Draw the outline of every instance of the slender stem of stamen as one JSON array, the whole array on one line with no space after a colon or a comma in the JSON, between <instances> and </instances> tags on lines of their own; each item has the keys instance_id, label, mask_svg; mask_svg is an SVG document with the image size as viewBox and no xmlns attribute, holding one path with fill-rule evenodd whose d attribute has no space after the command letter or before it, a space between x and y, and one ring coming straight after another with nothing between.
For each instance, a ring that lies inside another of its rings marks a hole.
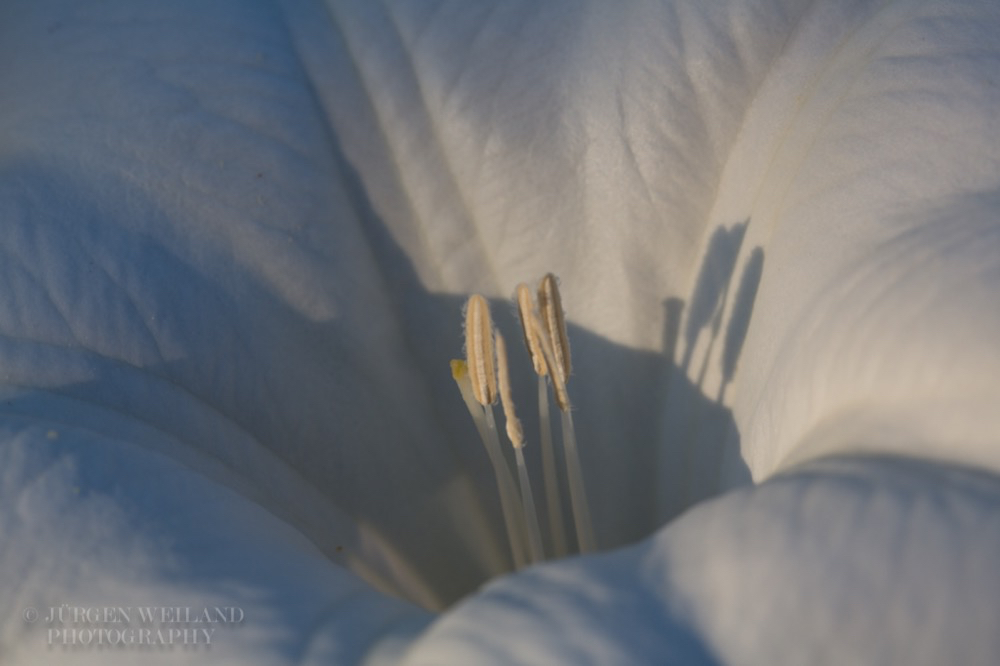
<instances>
[{"instance_id":1,"label":"slender stem of stamen","mask_svg":"<svg viewBox=\"0 0 1000 666\"><path fill-rule=\"evenodd\" d=\"M577 447L572 417L572 413L568 410L562 410L562 427L563 445L566 461L571 501L579 549L581 553L593 552L596 548L591 520Z\"/></svg>"},{"instance_id":2,"label":"slender stem of stamen","mask_svg":"<svg viewBox=\"0 0 1000 666\"><path fill-rule=\"evenodd\" d=\"M544 375L538 375L538 408L540 420L540 437L544 486L548 517L554 552L555 557L565 557L568 553L567 539L560 495L554 445L553 445L547 382Z\"/></svg>"},{"instance_id":3,"label":"slender stem of stamen","mask_svg":"<svg viewBox=\"0 0 1000 666\"><path fill-rule=\"evenodd\" d=\"M530 548L533 562L543 562L545 558L539 527L536 517L536 510L522 447L515 447L515 452L520 482L522 503Z\"/></svg>"},{"instance_id":4,"label":"slender stem of stamen","mask_svg":"<svg viewBox=\"0 0 1000 666\"><path fill-rule=\"evenodd\" d=\"M486 445L487 451L494 469L501 500L501 504L516 569L522 568L528 563L527 548L523 536L525 529L523 522L517 510L517 489L501 451L498 434L492 407L481 407L485 419L487 436Z\"/></svg>"},{"instance_id":5,"label":"slender stem of stamen","mask_svg":"<svg viewBox=\"0 0 1000 666\"><path fill-rule=\"evenodd\" d=\"M517 507L517 489L507 463L502 455L491 407L482 407L475 398L466 362L461 360L451 361L453 376L482 441L493 468L501 502L501 507L515 567L522 568L527 562L526 546L521 535L524 530Z\"/></svg>"}]
</instances>

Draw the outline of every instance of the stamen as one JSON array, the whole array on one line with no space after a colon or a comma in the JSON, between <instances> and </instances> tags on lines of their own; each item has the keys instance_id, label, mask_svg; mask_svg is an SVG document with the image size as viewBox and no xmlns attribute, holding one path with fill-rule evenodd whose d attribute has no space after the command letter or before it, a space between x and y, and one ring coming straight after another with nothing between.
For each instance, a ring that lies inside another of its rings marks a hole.
<instances>
[{"instance_id":1,"label":"stamen","mask_svg":"<svg viewBox=\"0 0 1000 666\"><path fill-rule=\"evenodd\" d=\"M488 304L483 296L474 293L467 301L465 316L465 337L468 368L474 396L479 403L485 407L495 403L497 396L496 376L494 365L493 340L493 327Z\"/></svg>"},{"instance_id":2,"label":"stamen","mask_svg":"<svg viewBox=\"0 0 1000 666\"><path fill-rule=\"evenodd\" d=\"M502 454L492 406L487 406L482 408L486 423L488 437L487 451L493 466L499 489L502 483L501 504L516 569L523 568L529 561L529 550L524 538L526 530L522 514L517 509L517 503L518 491L510 472L507 462Z\"/></svg>"},{"instance_id":3,"label":"stamen","mask_svg":"<svg viewBox=\"0 0 1000 666\"><path fill-rule=\"evenodd\" d=\"M520 421L516 415L511 391L506 348L503 336L498 331L495 338L500 397L506 423L506 432L514 448L518 469L524 518L533 562L544 561L544 554L529 477L522 449L524 445L523 432Z\"/></svg>"},{"instance_id":4,"label":"stamen","mask_svg":"<svg viewBox=\"0 0 1000 666\"><path fill-rule=\"evenodd\" d=\"M539 333L540 326L536 312L533 291L524 283L518 285L516 295L519 317L525 344L529 352L538 380L537 385L541 451L543 476L547 513L554 553L557 558L568 555L567 539L560 495L555 453L553 444L546 377L548 368Z\"/></svg>"},{"instance_id":5,"label":"stamen","mask_svg":"<svg viewBox=\"0 0 1000 666\"><path fill-rule=\"evenodd\" d=\"M551 342L555 363L555 368L554 372L561 375L563 383L567 382L571 372L571 356L564 316L557 280L553 274L549 273L542 280L538 290L539 311Z\"/></svg>"},{"instance_id":6,"label":"stamen","mask_svg":"<svg viewBox=\"0 0 1000 666\"><path fill-rule=\"evenodd\" d=\"M501 507L515 567L520 569L528 563L527 547L522 536L524 532L523 522L517 508L517 488L505 459L501 451L491 408L480 405L474 395L467 362L463 360L451 360L452 374L483 443L493 468L501 503Z\"/></svg>"},{"instance_id":7,"label":"stamen","mask_svg":"<svg viewBox=\"0 0 1000 666\"><path fill-rule=\"evenodd\" d=\"M505 341L494 329L486 299L478 294L468 298L465 310L465 333L466 361L452 361L452 373L483 442L493 467L514 563L517 568L545 558L529 476L523 452L524 442L523 428L515 413L511 390ZM568 551L561 506L546 381L549 377L562 418L562 445L579 551L585 553L595 550L593 531L576 441L571 408L566 386L571 370L570 348L557 280L553 274L546 274L538 289L539 309L535 308L531 291L523 283L517 287L517 301L524 339L538 377L538 402L541 428L542 462L554 551L561 556ZM507 436L514 449L520 484L521 511L517 510L518 489L500 446L493 407L499 396L504 411Z\"/></svg>"},{"instance_id":8,"label":"stamen","mask_svg":"<svg viewBox=\"0 0 1000 666\"><path fill-rule=\"evenodd\" d=\"M571 371L571 359L565 320L556 278L550 273L544 277L539 288L539 306L546 329L546 335L539 337L551 369L557 404L561 411L563 448L567 469L571 500L579 550L583 553L595 551L595 541L576 440L570 404L565 385Z\"/></svg>"}]
</instances>

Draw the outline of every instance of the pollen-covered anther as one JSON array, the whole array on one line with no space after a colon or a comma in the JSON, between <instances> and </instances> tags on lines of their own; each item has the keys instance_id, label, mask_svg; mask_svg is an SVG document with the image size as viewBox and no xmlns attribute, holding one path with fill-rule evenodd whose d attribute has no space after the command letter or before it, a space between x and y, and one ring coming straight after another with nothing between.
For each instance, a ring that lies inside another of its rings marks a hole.
<instances>
[{"instance_id":1,"label":"pollen-covered anther","mask_svg":"<svg viewBox=\"0 0 1000 666\"><path fill-rule=\"evenodd\" d=\"M465 340L467 365L474 396L481 405L486 406L494 404L497 398L497 382L494 358L493 327L488 304L485 298L478 294L473 294L467 301L465 315Z\"/></svg>"},{"instance_id":2,"label":"pollen-covered anther","mask_svg":"<svg viewBox=\"0 0 1000 666\"><path fill-rule=\"evenodd\" d=\"M530 324L534 331L549 367L557 369L549 374L557 405L561 411L565 412L570 409L570 405L565 382L566 377L559 369L549 334L545 329L544 325L535 313L530 314Z\"/></svg>"},{"instance_id":3,"label":"pollen-covered anther","mask_svg":"<svg viewBox=\"0 0 1000 666\"><path fill-rule=\"evenodd\" d=\"M554 362L553 374L559 374L564 384L568 381L571 371L571 355L565 321L557 279L552 273L544 275L538 290L538 305L543 324L548 334L552 349Z\"/></svg>"},{"instance_id":4,"label":"pollen-covered anther","mask_svg":"<svg viewBox=\"0 0 1000 666\"><path fill-rule=\"evenodd\" d=\"M516 415L510 383L506 346L503 336L497 331L495 335L496 353L500 399L506 423L506 431L511 444L516 448L522 448L524 444L522 424Z\"/></svg>"},{"instance_id":5,"label":"pollen-covered anther","mask_svg":"<svg viewBox=\"0 0 1000 666\"><path fill-rule=\"evenodd\" d=\"M536 311L532 291L526 284L522 283L516 287L516 299L525 345L529 352L536 375L543 376L548 373L548 368L536 328L531 325L531 320Z\"/></svg>"}]
</instances>

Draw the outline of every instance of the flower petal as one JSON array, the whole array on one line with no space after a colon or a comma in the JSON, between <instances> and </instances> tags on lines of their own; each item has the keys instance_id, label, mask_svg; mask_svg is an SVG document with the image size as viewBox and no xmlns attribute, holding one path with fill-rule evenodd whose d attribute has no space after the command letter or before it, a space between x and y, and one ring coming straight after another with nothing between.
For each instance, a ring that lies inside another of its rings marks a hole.
<instances>
[{"instance_id":1,"label":"flower petal","mask_svg":"<svg viewBox=\"0 0 1000 666\"><path fill-rule=\"evenodd\" d=\"M1000 656L1000 639L995 632L1000 578L995 564L1000 554L1000 479L972 470L894 458L831 458L809 464L753 488L738 491L699 505L641 545L617 552L550 564L499 580L437 621L409 654L405 664L604 664L608 663L705 664L904 663L910 664L995 663Z\"/></svg>"},{"instance_id":2,"label":"flower petal","mask_svg":"<svg viewBox=\"0 0 1000 666\"><path fill-rule=\"evenodd\" d=\"M477 473L453 433L459 418L439 417L422 369L414 360L391 291L365 236L361 209L345 171L281 13L270 2L213 4L141 2L81 3L44 0L5 7L0 34L6 52L0 82L12 102L0 108L0 253L0 357L4 383L19 398L2 409L17 413L42 392L133 417L171 440L168 456L207 453L262 492L264 505L305 533L332 558L426 606L442 605L505 567L486 494L476 486ZM339 558L333 548L342 544L369 557ZM351 517L346 526L328 520L335 511Z\"/></svg>"},{"instance_id":3,"label":"flower petal","mask_svg":"<svg viewBox=\"0 0 1000 666\"><path fill-rule=\"evenodd\" d=\"M245 482L204 456L183 465L150 451L73 426L55 428L34 418L7 416L0 430L0 531L4 535L0 589L4 662L13 664L62 663L201 663L210 655L213 663L357 663L376 646L384 652L394 640L408 642L430 619L430 614L402 601L382 595L329 559L308 539L247 497ZM225 611L226 622L190 623L184 618L218 617L216 608ZM112 622L100 621L107 608L115 612ZM166 632L166 645L160 645L157 631Z\"/></svg>"},{"instance_id":4,"label":"flower petal","mask_svg":"<svg viewBox=\"0 0 1000 666\"><path fill-rule=\"evenodd\" d=\"M719 224L737 212L751 211L743 248L762 247L765 263L731 399L745 460L757 479L813 456L862 451L924 456L1000 470L998 450L1000 383L1000 310L995 306L1000 282L1000 115L1000 92L994 80L1000 61L1000 15L992 2L854 3L848 13L841 5L819 3L794 34L757 94L721 181L714 217Z\"/></svg>"}]
</instances>

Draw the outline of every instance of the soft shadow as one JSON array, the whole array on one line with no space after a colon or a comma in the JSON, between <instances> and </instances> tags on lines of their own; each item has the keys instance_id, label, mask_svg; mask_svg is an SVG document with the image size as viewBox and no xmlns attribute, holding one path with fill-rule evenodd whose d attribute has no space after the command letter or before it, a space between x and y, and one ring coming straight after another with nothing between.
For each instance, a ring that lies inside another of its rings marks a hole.
<instances>
[{"instance_id":1,"label":"soft shadow","mask_svg":"<svg viewBox=\"0 0 1000 666\"><path fill-rule=\"evenodd\" d=\"M728 295L732 275L743 239L748 221L727 228L722 226L716 228L711 238L696 281L691 297L685 330L686 349L681 366L685 372L689 372L696 345L700 335L704 329L711 329L711 344L715 341ZM703 378L706 366L702 365L698 377ZM705 354L706 361L711 354Z\"/></svg>"},{"instance_id":2,"label":"soft shadow","mask_svg":"<svg viewBox=\"0 0 1000 666\"><path fill-rule=\"evenodd\" d=\"M441 604L451 602L475 589L496 571L483 566L481 540L453 524L445 511L419 524L400 525L397 489L416 486L444 499L457 482L471 485L489 520L479 528L498 544L506 542L492 471L449 373L449 360L462 354L462 308L468 294L437 294L426 291L410 260L369 201L363 183L334 142L344 187L356 217L335 220L332 224L357 225L373 255L407 347L408 363L420 371L420 397L433 411L444 447L422 452L419 441L398 441L398 452L387 458L385 446L366 446L367 439L400 432L391 417L348 434L350 451L336 449L346 436L299 415L335 410L337 414L372 414L371 396L380 396L378 385L367 386L362 327L349 320L314 321L282 301L280 294L250 289L253 298L239 298L141 228L102 209L88 191L73 191L74 179L42 170L34 181L39 202L50 196L77 202L75 220L33 218L33 231L82 265L65 269L104 280L93 260L113 256L132 282L134 304L176 321L177 330L211 333L246 361L262 348L321 349L322 358L311 359L312 392L281 383L273 368L227 367L209 351L132 367L97 355L88 381L46 389L3 404L6 412L30 412L50 394L119 412L167 433L171 441L154 450L201 471L214 464L225 483L295 526L335 562L349 563L356 554L342 548L343 538L358 541L358 535L332 532L332 506L380 538L400 557L389 566L406 566L434 585ZM709 350L717 339L746 222L713 234L688 310L680 298L665 301L664 354L622 347L576 325L569 326L575 369L569 386L591 507L602 549L641 540L693 502L720 492L719 467L727 441L738 450L738 432L729 410L688 377L693 363L708 367L710 357L701 358L695 345L707 330ZM526 453L536 488L541 487L535 378L524 350L512 343L521 337L511 304L501 299L491 302L497 325L511 343L514 392L528 438ZM722 376L732 381L747 330L764 254L757 249L747 262L723 345ZM219 414L204 415L236 426L213 436L187 422L218 397L219 379L204 370L215 366L232 385ZM315 510L294 504L274 482L279 477L324 497ZM147 229L171 223L155 202L134 194L134 207L148 217ZM292 391L304 404L271 399ZM565 477L561 486L565 507L569 507ZM68 236L83 244L75 250L65 242ZM66 422L85 417L66 412ZM683 344L683 363L674 363Z\"/></svg>"},{"instance_id":3,"label":"soft shadow","mask_svg":"<svg viewBox=\"0 0 1000 666\"><path fill-rule=\"evenodd\" d=\"M726 331L722 359L722 380L717 401L723 403L725 388L732 382L749 326L756 297L763 270L764 254L760 247L756 247L746 262Z\"/></svg>"},{"instance_id":4,"label":"soft shadow","mask_svg":"<svg viewBox=\"0 0 1000 666\"><path fill-rule=\"evenodd\" d=\"M663 352L666 359L672 362L676 362L677 354L677 346L679 341L681 321L683 314L685 303L681 298L667 298L663 303L664 311L664 321Z\"/></svg>"},{"instance_id":5,"label":"soft shadow","mask_svg":"<svg viewBox=\"0 0 1000 666\"><path fill-rule=\"evenodd\" d=\"M764 253L760 247L754 248L745 259L738 287L733 285L749 219L729 227L719 226L711 236L692 290L690 305L685 311L684 302L674 298L664 302L665 325L664 348L668 358L678 358L678 344L684 345L680 363L666 368L657 480L659 484L657 499L660 514L669 519L693 504L729 488L751 482L751 474L740 453L740 433L725 402L726 390L734 379L751 319L757 289L763 269ZM737 292L733 304L729 306L733 289ZM683 341L677 332L683 329Z\"/></svg>"}]
</instances>

